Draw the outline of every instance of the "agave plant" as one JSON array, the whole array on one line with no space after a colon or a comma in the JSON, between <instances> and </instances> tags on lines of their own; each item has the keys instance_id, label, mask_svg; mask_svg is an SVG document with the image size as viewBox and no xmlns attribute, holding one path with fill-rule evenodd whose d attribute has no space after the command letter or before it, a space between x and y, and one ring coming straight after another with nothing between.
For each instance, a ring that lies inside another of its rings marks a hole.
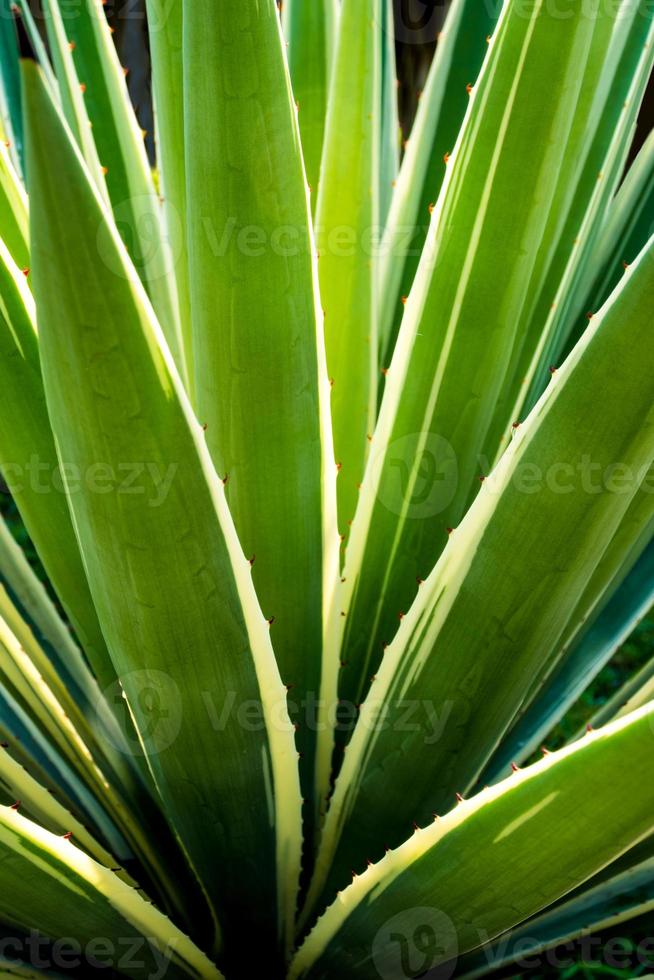
<instances>
[{"instance_id":1,"label":"agave plant","mask_svg":"<svg viewBox=\"0 0 654 980\"><path fill-rule=\"evenodd\" d=\"M480 976L524 953L639 914L654 906L654 659L601 710L591 730L533 762L536 751L654 602L654 142L650 137L624 176L640 106L654 60L654 10L648 0L506 0L505 4L453 0L411 132L401 148L391 3L384 0L287 0L281 17L272 0L148 0L158 160L152 171L100 0L43 0L43 21L3 0L1 12L3 145L0 155L0 468L48 577L47 592L4 524L0 530L0 974L28 976L107 969L128 977L382 978Z\"/></svg>"}]
</instances>

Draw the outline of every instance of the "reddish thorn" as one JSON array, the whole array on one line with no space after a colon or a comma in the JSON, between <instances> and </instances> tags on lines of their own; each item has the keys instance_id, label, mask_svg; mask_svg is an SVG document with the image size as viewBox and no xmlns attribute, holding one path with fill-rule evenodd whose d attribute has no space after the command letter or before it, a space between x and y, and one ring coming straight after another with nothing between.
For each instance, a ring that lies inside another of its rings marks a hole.
<instances>
[{"instance_id":1,"label":"reddish thorn","mask_svg":"<svg viewBox=\"0 0 654 980\"><path fill-rule=\"evenodd\" d=\"M79 87L80 87L80 91L81 91L83 95L86 92L87 88L87 87L85 83L81 83Z\"/></svg>"},{"instance_id":2,"label":"reddish thorn","mask_svg":"<svg viewBox=\"0 0 654 980\"><path fill-rule=\"evenodd\" d=\"M434 203L430 203L428 206L428 211L431 216L433 214L435 209L435 205Z\"/></svg>"},{"instance_id":3,"label":"reddish thorn","mask_svg":"<svg viewBox=\"0 0 654 980\"><path fill-rule=\"evenodd\" d=\"M406 305L408 301L408 297L406 296L402 296L401 299L402 304L405 305Z\"/></svg>"},{"instance_id":4,"label":"reddish thorn","mask_svg":"<svg viewBox=\"0 0 654 980\"><path fill-rule=\"evenodd\" d=\"M69 841L71 840L73 836L72 832L69 832L64 835L63 834L63 839Z\"/></svg>"},{"instance_id":5,"label":"reddish thorn","mask_svg":"<svg viewBox=\"0 0 654 980\"><path fill-rule=\"evenodd\" d=\"M449 164L448 163L451 157L450 153L445 153L443 159L445 164Z\"/></svg>"},{"instance_id":6,"label":"reddish thorn","mask_svg":"<svg viewBox=\"0 0 654 980\"><path fill-rule=\"evenodd\" d=\"M418 585L419 586L420 586L424 583L424 579L423 581L419 576L415 578Z\"/></svg>"},{"instance_id":7,"label":"reddish thorn","mask_svg":"<svg viewBox=\"0 0 654 980\"><path fill-rule=\"evenodd\" d=\"M248 559L248 562L251 567L254 565L256 559L256 555L253 555L252 558Z\"/></svg>"},{"instance_id":8,"label":"reddish thorn","mask_svg":"<svg viewBox=\"0 0 654 980\"><path fill-rule=\"evenodd\" d=\"M69 50L74 51L76 47L76 42L74 41L69 41L68 44Z\"/></svg>"},{"instance_id":9,"label":"reddish thorn","mask_svg":"<svg viewBox=\"0 0 654 980\"><path fill-rule=\"evenodd\" d=\"M20 808L21 804L21 800L17 800L11 807L12 810L16 811Z\"/></svg>"},{"instance_id":10,"label":"reddish thorn","mask_svg":"<svg viewBox=\"0 0 654 980\"><path fill-rule=\"evenodd\" d=\"M473 89L473 85L469 83L466 86L466 91L469 95L472 93Z\"/></svg>"},{"instance_id":11,"label":"reddish thorn","mask_svg":"<svg viewBox=\"0 0 654 980\"><path fill-rule=\"evenodd\" d=\"M222 482L224 486L227 485L229 478L229 474L226 474L224 478L222 478Z\"/></svg>"},{"instance_id":12,"label":"reddish thorn","mask_svg":"<svg viewBox=\"0 0 654 980\"><path fill-rule=\"evenodd\" d=\"M511 771L515 773L519 771L519 768L517 764L513 762L511 764Z\"/></svg>"},{"instance_id":13,"label":"reddish thorn","mask_svg":"<svg viewBox=\"0 0 654 980\"><path fill-rule=\"evenodd\" d=\"M202 429L205 433L208 429L208 423L204 422L202 426Z\"/></svg>"},{"instance_id":14,"label":"reddish thorn","mask_svg":"<svg viewBox=\"0 0 654 980\"><path fill-rule=\"evenodd\" d=\"M550 366L549 370L551 375L553 375L557 372L557 368L554 366Z\"/></svg>"},{"instance_id":15,"label":"reddish thorn","mask_svg":"<svg viewBox=\"0 0 654 980\"><path fill-rule=\"evenodd\" d=\"M512 427L514 430L519 428L521 424L521 422L517 421L512 424Z\"/></svg>"},{"instance_id":16,"label":"reddish thorn","mask_svg":"<svg viewBox=\"0 0 654 980\"><path fill-rule=\"evenodd\" d=\"M446 530L446 531L449 537L450 536L453 534L454 530L455 529L451 527L447 527Z\"/></svg>"},{"instance_id":17,"label":"reddish thorn","mask_svg":"<svg viewBox=\"0 0 654 980\"><path fill-rule=\"evenodd\" d=\"M24 276L27 277L29 276L30 272L30 268L23 268L21 271Z\"/></svg>"},{"instance_id":18,"label":"reddish thorn","mask_svg":"<svg viewBox=\"0 0 654 980\"><path fill-rule=\"evenodd\" d=\"M622 265L625 270L629 268L631 264L623 260Z\"/></svg>"},{"instance_id":19,"label":"reddish thorn","mask_svg":"<svg viewBox=\"0 0 654 980\"><path fill-rule=\"evenodd\" d=\"M541 752L544 757L545 757L551 754L549 750L544 746L541 746Z\"/></svg>"},{"instance_id":20,"label":"reddish thorn","mask_svg":"<svg viewBox=\"0 0 654 980\"><path fill-rule=\"evenodd\" d=\"M338 472L340 472L342 468L342 462L337 462L336 464L336 468Z\"/></svg>"},{"instance_id":21,"label":"reddish thorn","mask_svg":"<svg viewBox=\"0 0 654 980\"><path fill-rule=\"evenodd\" d=\"M419 831L420 829L419 825L414 821L413 824L414 831Z\"/></svg>"},{"instance_id":22,"label":"reddish thorn","mask_svg":"<svg viewBox=\"0 0 654 980\"><path fill-rule=\"evenodd\" d=\"M275 621L275 617L274 616L266 620L268 621L267 622L270 627L271 626L273 625Z\"/></svg>"},{"instance_id":23,"label":"reddish thorn","mask_svg":"<svg viewBox=\"0 0 654 980\"><path fill-rule=\"evenodd\" d=\"M456 799L458 803L460 803L464 802L464 799L462 795L458 793L456 795Z\"/></svg>"},{"instance_id":24,"label":"reddish thorn","mask_svg":"<svg viewBox=\"0 0 654 980\"><path fill-rule=\"evenodd\" d=\"M381 368L381 372L384 377L385 377L388 375L389 369L387 368Z\"/></svg>"},{"instance_id":25,"label":"reddish thorn","mask_svg":"<svg viewBox=\"0 0 654 980\"><path fill-rule=\"evenodd\" d=\"M594 728L593 727L590 723L586 725L586 731L589 735L590 734L594 732Z\"/></svg>"},{"instance_id":26,"label":"reddish thorn","mask_svg":"<svg viewBox=\"0 0 654 980\"><path fill-rule=\"evenodd\" d=\"M398 615L398 618L401 622L406 614L404 612L400 612Z\"/></svg>"},{"instance_id":27,"label":"reddish thorn","mask_svg":"<svg viewBox=\"0 0 654 980\"><path fill-rule=\"evenodd\" d=\"M586 314L586 318L590 321L593 319L595 314L593 312L589 312Z\"/></svg>"}]
</instances>

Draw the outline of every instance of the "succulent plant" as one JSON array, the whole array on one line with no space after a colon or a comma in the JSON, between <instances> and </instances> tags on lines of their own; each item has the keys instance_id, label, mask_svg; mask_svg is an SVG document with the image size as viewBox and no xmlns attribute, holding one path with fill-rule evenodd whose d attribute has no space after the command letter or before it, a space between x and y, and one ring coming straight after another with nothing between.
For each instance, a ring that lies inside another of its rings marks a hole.
<instances>
[{"instance_id":1,"label":"succulent plant","mask_svg":"<svg viewBox=\"0 0 654 980\"><path fill-rule=\"evenodd\" d=\"M8 531L0 527L0 975L89 975L106 967L126 977L383 978L481 976L525 953L642 913L654 903L654 667L649 663L599 713L592 729L534 762L534 753L654 602L654 144L651 135L624 176L639 110L654 60L654 10L648 0L452 1L412 131L402 146L397 107L393 4L388 0L286 0L281 17L273 0L147 0L158 154L152 170L100 0L43 0L43 19L1 0L0 197L0 469L46 572L46 589Z\"/></svg>"}]
</instances>

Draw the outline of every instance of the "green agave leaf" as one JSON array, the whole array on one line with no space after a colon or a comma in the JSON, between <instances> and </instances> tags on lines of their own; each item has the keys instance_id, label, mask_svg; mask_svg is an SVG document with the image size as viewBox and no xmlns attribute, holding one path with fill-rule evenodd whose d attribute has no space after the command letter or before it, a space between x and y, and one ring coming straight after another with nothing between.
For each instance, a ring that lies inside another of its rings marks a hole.
<instances>
[{"instance_id":1,"label":"green agave leaf","mask_svg":"<svg viewBox=\"0 0 654 980\"><path fill-rule=\"evenodd\" d=\"M8 980L18 977L24 980L43 980L44 975L55 980L63 980L62 974L49 970L46 975L44 971L28 965L16 959L0 956L0 978Z\"/></svg>"},{"instance_id":2,"label":"green agave leaf","mask_svg":"<svg viewBox=\"0 0 654 980\"><path fill-rule=\"evenodd\" d=\"M53 672L49 670L47 660L11 604L4 587L0 584L0 651L2 655L0 671L6 684L17 694L21 701L46 735L81 776L92 782L97 772L94 760L84 739L67 713L61 701L39 669L53 677Z\"/></svg>"},{"instance_id":3,"label":"green agave leaf","mask_svg":"<svg viewBox=\"0 0 654 980\"><path fill-rule=\"evenodd\" d=\"M640 606L644 590L646 595L654 586L647 572L647 549L654 536L654 470L646 475L611 541L585 587L556 647L543 657L531 679L530 687L511 732L507 734L491 766L501 765L498 759L503 759L504 767L508 768L512 762L525 758L524 731L530 732L527 742L536 750L547 732L541 728L551 716L552 710L556 711L559 720L571 704L566 697L565 691L558 687L556 699L552 699L548 686L563 674L573 681L575 693L581 693L583 681L587 674L582 661L576 660L575 653L593 624L636 566L644 576L632 595ZM570 674L566 662L573 658L576 666L575 674ZM645 553L644 565L638 563Z\"/></svg>"},{"instance_id":4,"label":"green agave leaf","mask_svg":"<svg viewBox=\"0 0 654 980\"><path fill-rule=\"evenodd\" d=\"M0 469L51 581L72 623L103 690L115 683L116 677L91 597L68 507L44 397L33 298L24 276L0 240L0 375L6 400L0 418Z\"/></svg>"},{"instance_id":5,"label":"green agave leaf","mask_svg":"<svg viewBox=\"0 0 654 980\"><path fill-rule=\"evenodd\" d=\"M612 29L612 17L577 0L570 5L570 18L560 19L547 4L536 2L527 18L522 3L508 0L481 75L472 92L467 119L453 153L391 365L344 566L344 585L334 605L333 645L342 648L339 696L349 708L360 703L401 618L447 543L448 531L458 525L483 477L487 433L525 305L530 301L533 280L551 243L547 237L554 212L560 209L561 146L571 154L586 133L587 115L577 112L580 92L594 85L602 67L591 55ZM544 86L541 78L551 77L554 84Z\"/></svg>"},{"instance_id":6,"label":"green agave leaf","mask_svg":"<svg viewBox=\"0 0 654 980\"><path fill-rule=\"evenodd\" d=\"M35 20L29 0L18 0L11 8L12 14L25 44L30 46L36 57L42 64L44 77L51 91L51 95L59 101L60 97L57 81L50 62L45 44Z\"/></svg>"},{"instance_id":7,"label":"green agave leaf","mask_svg":"<svg viewBox=\"0 0 654 980\"><path fill-rule=\"evenodd\" d=\"M487 37L494 30L501 3L481 3L477 0L454 0L449 9L418 109L416 119L407 143L382 242L380 263L379 346L382 366L389 367L404 310L402 298L409 295L429 229L429 209L437 201L446 172L443 162L445 154L450 153L455 145L469 101L468 87L475 83L488 48Z\"/></svg>"},{"instance_id":8,"label":"green agave leaf","mask_svg":"<svg viewBox=\"0 0 654 980\"><path fill-rule=\"evenodd\" d=\"M130 977L140 978L150 976L165 963L169 977L221 978L221 974L201 951L163 915L108 869L93 860L67 840L55 836L10 808L0 807L0 919L24 928L38 929L41 934L54 940L72 936L90 952L94 948L99 959L101 954L94 942L101 936L112 946L115 965L130 941L140 952L130 965L127 958L120 964L121 972Z\"/></svg>"},{"instance_id":9,"label":"green agave leaf","mask_svg":"<svg viewBox=\"0 0 654 980\"><path fill-rule=\"evenodd\" d=\"M273 621L272 640L283 681L290 687L289 706L297 734L305 799L313 797L316 726L313 720L321 682L323 575L338 573L328 554L338 555L335 522L335 470L329 422L329 387L325 368L307 192L297 126L275 3L234 5L198 0L185 9L184 36L188 99L185 107L189 227L198 417L206 427L206 440L218 472L226 481L227 499L246 555L253 565L253 580L265 615ZM214 250L208 231L225 244ZM265 161L261 157L260 146L267 146Z\"/></svg>"},{"instance_id":10,"label":"green agave leaf","mask_svg":"<svg viewBox=\"0 0 654 980\"><path fill-rule=\"evenodd\" d=\"M582 298L579 307L582 311L599 309L617 285L624 272L624 267L634 260L644 245L652 230L652 216L654 205L654 131L643 145L636 159L629 170L621 187L608 208L603 229L595 247L588 260L583 282L579 287L579 294ZM578 337L582 328L577 324L567 345L571 347Z\"/></svg>"},{"instance_id":11,"label":"green agave leaf","mask_svg":"<svg viewBox=\"0 0 654 980\"><path fill-rule=\"evenodd\" d=\"M490 940L557 900L647 835L652 825L654 706L650 706L550 757L456 807L363 872L329 907L299 951L290 970L291 980L301 977L322 978L355 974L362 978L392 975L400 963L402 937L408 942L420 926L436 930L423 968L431 969ZM460 866L461 854L475 854L475 861L466 864L465 873L451 872Z\"/></svg>"},{"instance_id":12,"label":"green agave leaf","mask_svg":"<svg viewBox=\"0 0 654 980\"><path fill-rule=\"evenodd\" d=\"M0 784L13 796L14 806L54 834L64 835L72 832L77 844L98 862L111 869L116 869L116 860L63 805L54 798L50 791L39 783L30 773L11 757L8 751L4 750L0 754ZM134 884L122 870L119 875L128 883Z\"/></svg>"},{"instance_id":13,"label":"green agave leaf","mask_svg":"<svg viewBox=\"0 0 654 980\"><path fill-rule=\"evenodd\" d=\"M0 0L0 108L3 133L12 142L17 164L22 161L23 138L18 50L13 18L11 14L12 0Z\"/></svg>"},{"instance_id":14,"label":"green agave leaf","mask_svg":"<svg viewBox=\"0 0 654 980\"><path fill-rule=\"evenodd\" d=\"M654 860L650 859L594 887L589 887L580 895L558 904L553 909L527 921L523 926L498 939L494 945L465 957L458 965L458 975L467 980L482 976L519 958L523 963L549 949L583 936L594 935L654 910Z\"/></svg>"},{"instance_id":15,"label":"green agave leaf","mask_svg":"<svg viewBox=\"0 0 654 980\"><path fill-rule=\"evenodd\" d=\"M99 190L104 195L108 194L94 139L91 125L85 107L84 98L76 71L72 52L66 37L65 28L58 0L43 0L43 9L50 51L53 59L63 113L84 157L90 172Z\"/></svg>"},{"instance_id":16,"label":"green agave leaf","mask_svg":"<svg viewBox=\"0 0 654 980\"><path fill-rule=\"evenodd\" d=\"M84 475L101 463L110 492L99 493L87 485L76 495L67 487L92 592L112 658L171 825L178 834L208 898L233 942L224 952L227 964L239 962L242 909L248 908L249 927L257 929L259 953L268 963L289 936L293 920L300 853L300 797L293 732L266 622L257 603L248 565L229 515L224 492L154 315L124 248L34 63L23 63L34 279L48 406L61 459ZM243 705L256 708L258 717L243 724ZM107 265L93 252L99 235ZM75 388L75 405L67 396Z\"/></svg>"},{"instance_id":17,"label":"green agave leaf","mask_svg":"<svg viewBox=\"0 0 654 980\"><path fill-rule=\"evenodd\" d=\"M116 725L109 727L95 704L91 704L88 719L57 676L35 638L10 602L4 588L0 585L0 651L2 655L1 673L5 689L16 697L41 734L82 782L86 792L75 794L82 808L80 816L88 813L110 842L116 840L115 825L143 861L149 875L165 893L175 895L175 888L183 888L184 876L175 880L173 866L179 866L180 858L175 852L175 846L136 771L128 766L128 747ZM30 759L24 767L34 777ZM25 799L25 793L16 792L14 798ZM173 901L169 902L174 910L182 903ZM16 732L9 744L15 746ZM44 785L44 793L53 786ZM51 764L52 756L48 751L47 758ZM160 831L153 840L156 827ZM109 822L105 812L112 814ZM53 774L62 766L56 766Z\"/></svg>"},{"instance_id":18,"label":"green agave leaf","mask_svg":"<svg viewBox=\"0 0 654 980\"><path fill-rule=\"evenodd\" d=\"M650 544L599 615L581 635L577 643L548 679L536 692L524 715L506 736L481 778L480 782L494 781L505 774L512 762L520 762L530 756L546 738L627 639L654 603L654 544ZM608 714L605 720L609 720L613 714Z\"/></svg>"},{"instance_id":19,"label":"green agave leaf","mask_svg":"<svg viewBox=\"0 0 654 980\"><path fill-rule=\"evenodd\" d=\"M385 227L400 166L401 130L399 116L398 84L395 45L394 0L382 0L382 12L381 109L380 147L379 214L380 227Z\"/></svg>"},{"instance_id":20,"label":"green agave leaf","mask_svg":"<svg viewBox=\"0 0 654 980\"><path fill-rule=\"evenodd\" d=\"M117 224L150 298L173 356L183 377L187 378L174 273L178 257L172 251L173 235L169 239L164 223L164 211L157 195L145 150L142 133L131 105L123 71L117 56L103 9L102 0L84 0L75 7L74 16L64 18L69 40L73 45L73 55L101 165L106 169L106 184ZM170 207L165 214L168 223L183 220L182 215L172 215ZM104 262L112 260L108 254L101 257Z\"/></svg>"},{"instance_id":21,"label":"green agave leaf","mask_svg":"<svg viewBox=\"0 0 654 980\"><path fill-rule=\"evenodd\" d=\"M336 457L340 471L338 483L338 526L343 537L354 512L376 411L377 385L376 294L377 288L376 257L380 218L379 191L381 123L382 0L343 0L332 78L316 214L316 233L319 253L320 293L325 316L325 336L328 371L333 384L331 403Z\"/></svg>"},{"instance_id":22,"label":"green agave leaf","mask_svg":"<svg viewBox=\"0 0 654 980\"><path fill-rule=\"evenodd\" d=\"M44 586L33 571L20 547L13 538L5 520L0 517L0 574L3 585L16 609L41 644L55 670L78 703L84 703L87 709L93 704L98 712L102 710L101 692L98 684L80 650L72 636L68 625L64 622L47 593Z\"/></svg>"},{"instance_id":23,"label":"green agave leaf","mask_svg":"<svg viewBox=\"0 0 654 980\"><path fill-rule=\"evenodd\" d=\"M374 858L384 844L395 845L410 825L448 807L457 790L463 794L473 784L517 714L543 657L556 647L590 578L615 534L654 459L654 421L649 311L654 300L654 237L624 280L624 285L594 321L493 472L404 619L366 699L344 761L327 818L314 886L314 896L332 867L328 890L335 891L362 850ZM600 474L599 492L590 492L582 474L585 466ZM572 474L572 492L561 494L556 479L562 471ZM619 466L630 477L619 487L611 480ZM500 579L488 571L502 568ZM428 775L416 781L415 771Z\"/></svg>"},{"instance_id":24,"label":"green agave leaf","mask_svg":"<svg viewBox=\"0 0 654 980\"><path fill-rule=\"evenodd\" d=\"M159 845L167 854L168 863L182 864L182 858L134 764L136 759L142 766L142 749L136 739L132 720L126 709L93 602L64 490L64 475L60 467L46 407L34 315L34 302L24 277L0 241L0 372L7 401L0 419L0 468L46 569L96 675L98 684L86 682L85 710L76 709L76 700L64 696L69 715L75 715L86 736L81 741L88 748L92 736L86 718L94 727L92 738L95 762L86 759L86 767L76 771L97 798L111 797L124 832L156 880L165 884L169 874L166 864L153 853L152 841L136 815L149 814L152 827L158 826ZM14 666L14 678L35 710L39 708L38 697L30 693L31 679L17 675ZM58 718L66 712L51 690L49 695L57 707ZM99 485L92 469L78 475L78 480L91 475L94 487ZM72 670L76 660L64 646L66 663ZM106 697L118 720L120 730L107 712ZM59 699L68 693L64 678L58 685ZM189 878L183 866L177 870L182 881ZM174 905L177 901L175 886L168 891ZM58 731L61 743L67 745L66 731ZM102 777L95 768L102 758ZM50 725L56 722L48 715Z\"/></svg>"},{"instance_id":25,"label":"green agave leaf","mask_svg":"<svg viewBox=\"0 0 654 980\"><path fill-rule=\"evenodd\" d=\"M654 700L654 659L651 659L628 681L595 713L590 722L591 727L598 727L609 722L615 718L619 718ZM654 587L651 594L654 602Z\"/></svg>"},{"instance_id":26,"label":"green agave leaf","mask_svg":"<svg viewBox=\"0 0 654 980\"><path fill-rule=\"evenodd\" d=\"M0 142L0 238L4 243L13 260L21 270L29 267L29 238L27 198L19 178L12 164L8 148Z\"/></svg>"},{"instance_id":27,"label":"green agave leaf","mask_svg":"<svg viewBox=\"0 0 654 980\"><path fill-rule=\"evenodd\" d=\"M571 329L579 317L591 315L595 309L579 309L579 300L588 296L584 285L585 271L603 226L609 204L623 174L639 110L654 63L654 13L645 0L630 0L618 17L602 73L596 86L586 90L585 97L593 124L588 128L587 145L577 154L582 165L576 188L568 206L565 223L561 227L541 293L520 335L526 339L514 351L512 366L492 426L501 429L500 454L509 441L511 424L526 415L546 386L549 367L558 363ZM648 234L640 241L640 248L645 244Z\"/></svg>"},{"instance_id":28,"label":"green agave leaf","mask_svg":"<svg viewBox=\"0 0 654 980\"><path fill-rule=\"evenodd\" d=\"M192 402L194 401L194 383L189 271L186 220L187 215L185 158L183 150L184 138L183 37L183 0L146 0L152 69L152 79L156 124L156 140L159 174L159 184L163 199L163 221L175 262L174 272L177 285L184 358L187 369L187 383Z\"/></svg>"},{"instance_id":29,"label":"green agave leaf","mask_svg":"<svg viewBox=\"0 0 654 980\"><path fill-rule=\"evenodd\" d=\"M163 902L178 912L183 895L193 895L196 890L178 846L143 780L140 764L141 749L130 722L129 742L113 715L68 631L4 524L0 521L0 571L11 602L2 604L18 641L37 673L48 679L49 697L60 704L67 717L71 719L93 757L94 765L79 773L86 783L81 784L76 774L26 716L21 714L22 723L9 726L3 734L14 756L51 792L63 797L62 801L82 817L89 815L116 854L125 854L126 841L144 865L153 885L161 891ZM124 702L120 688L115 683L111 690L119 701L120 711L124 713ZM7 714L17 720L15 702Z\"/></svg>"},{"instance_id":30,"label":"green agave leaf","mask_svg":"<svg viewBox=\"0 0 654 980\"><path fill-rule=\"evenodd\" d=\"M4 683L0 683L0 747L51 795L77 820L82 823L122 861L127 861L132 855L130 847L74 769L63 757L37 725Z\"/></svg>"},{"instance_id":31,"label":"green agave leaf","mask_svg":"<svg viewBox=\"0 0 654 980\"><path fill-rule=\"evenodd\" d=\"M314 207L317 198L328 101L329 86L336 39L339 10L339 0L285 0L282 9L282 23L288 46L288 61L294 94L298 104L302 146L307 178L311 190Z\"/></svg>"}]
</instances>

